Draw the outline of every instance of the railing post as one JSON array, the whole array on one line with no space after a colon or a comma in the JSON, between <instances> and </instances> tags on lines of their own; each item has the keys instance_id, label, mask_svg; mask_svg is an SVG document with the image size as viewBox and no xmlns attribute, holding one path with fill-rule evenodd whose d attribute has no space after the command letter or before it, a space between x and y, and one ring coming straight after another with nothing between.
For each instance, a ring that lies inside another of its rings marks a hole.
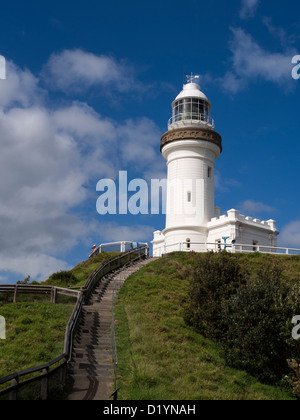
<instances>
[{"instance_id":1,"label":"railing post","mask_svg":"<svg viewBox=\"0 0 300 420\"><path fill-rule=\"evenodd\" d=\"M56 297L57 291L56 287L52 287L51 290L51 298L50 296L51 303L55 304L56 302Z\"/></svg>"},{"instance_id":2,"label":"railing post","mask_svg":"<svg viewBox=\"0 0 300 420\"><path fill-rule=\"evenodd\" d=\"M11 385L12 386L16 386L16 388L9 393L9 400L12 401L17 400L17 386L19 383L19 378L17 377L13 379L12 378Z\"/></svg>"},{"instance_id":3,"label":"railing post","mask_svg":"<svg viewBox=\"0 0 300 420\"><path fill-rule=\"evenodd\" d=\"M44 368L42 372L45 376L42 378L41 383L41 399L44 401L48 399L48 376L49 368Z\"/></svg>"},{"instance_id":4,"label":"railing post","mask_svg":"<svg viewBox=\"0 0 300 420\"><path fill-rule=\"evenodd\" d=\"M63 358L61 363L62 367L61 365L60 376L60 380L61 384L65 385L66 380L67 366L67 359L65 358Z\"/></svg>"},{"instance_id":5,"label":"railing post","mask_svg":"<svg viewBox=\"0 0 300 420\"><path fill-rule=\"evenodd\" d=\"M15 285L15 289L14 294L13 303L16 303L17 295L17 291L18 285Z\"/></svg>"}]
</instances>

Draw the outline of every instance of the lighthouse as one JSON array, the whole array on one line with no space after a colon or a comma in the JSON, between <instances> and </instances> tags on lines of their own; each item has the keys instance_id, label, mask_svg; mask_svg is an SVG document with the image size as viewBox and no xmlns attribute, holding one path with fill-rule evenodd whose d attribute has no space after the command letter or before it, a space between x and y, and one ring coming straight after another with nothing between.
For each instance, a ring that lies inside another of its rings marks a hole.
<instances>
[{"instance_id":1,"label":"lighthouse","mask_svg":"<svg viewBox=\"0 0 300 420\"><path fill-rule=\"evenodd\" d=\"M249 245L244 241L249 241L250 246L276 246L276 238L278 234L275 220L263 221L241 215L234 209L229 210L226 215L220 216L220 207L215 207L215 195L214 176L216 161L222 153L222 139L215 129L215 124L211 114L211 103L207 97L202 91L198 82L199 76L193 75L187 77L187 81L182 90L172 103L172 115L168 122L168 131L162 135L160 148L162 155L166 161L167 171L166 225L164 230L154 232L153 247L153 255L157 256L174 251L190 251L203 252L213 249L219 249L226 237L226 244L235 243Z\"/></svg>"}]
</instances>

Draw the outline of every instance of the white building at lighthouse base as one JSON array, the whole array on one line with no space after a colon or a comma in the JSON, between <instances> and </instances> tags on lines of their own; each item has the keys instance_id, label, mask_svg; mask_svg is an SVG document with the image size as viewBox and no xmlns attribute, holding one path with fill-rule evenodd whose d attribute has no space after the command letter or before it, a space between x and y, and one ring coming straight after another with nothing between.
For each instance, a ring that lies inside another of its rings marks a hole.
<instances>
[{"instance_id":1,"label":"white building at lighthouse base","mask_svg":"<svg viewBox=\"0 0 300 420\"><path fill-rule=\"evenodd\" d=\"M216 207L216 216L207 223L206 227L186 226L186 230L182 227L162 230L154 232L154 238L152 242L153 248L153 257L159 257L164 254L176 251L193 251L197 252L218 251L222 249L233 252L251 252L255 251L270 252L276 252L278 231L277 232L275 220L261 221L258 219L244 216L234 209L229 210L226 215L222 215L218 214L220 210Z\"/></svg>"}]
</instances>

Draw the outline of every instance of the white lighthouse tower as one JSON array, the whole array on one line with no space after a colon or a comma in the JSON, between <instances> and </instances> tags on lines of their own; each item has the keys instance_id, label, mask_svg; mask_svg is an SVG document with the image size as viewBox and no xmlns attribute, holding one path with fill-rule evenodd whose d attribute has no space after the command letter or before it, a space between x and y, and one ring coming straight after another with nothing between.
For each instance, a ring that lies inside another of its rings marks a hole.
<instances>
[{"instance_id":1,"label":"white lighthouse tower","mask_svg":"<svg viewBox=\"0 0 300 420\"><path fill-rule=\"evenodd\" d=\"M167 162L168 171L166 228L163 233L164 239L156 231L159 243L163 240L168 252L178 248L176 244L185 243L187 247L197 251L203 251L203 245L207 240L207 224L215 215L214 192L214 172L215 162L222 150L222 140L220 135L215 132L214 123L210 115L211 104L206 96L201 90L197 80L199 76L188 76L188 82L172 104L172 117L169 121L168 130L161 138L161 151Z\"/></svg>"},{"instance_id":2,"label":"white lighthouse tower","mask_svg":"<svg viewBox=\"0 0 300 420\"><path fill-rule=\"evenodd\" d=\"M236 210L230 210L226 216L220 216L220 209L215 207L214 188L214 173L215 163L222 151L222 138L215 130L214 122L210 115L211 103L201 90L198 83L199 76L192 75L187 77L187 82L172 104L172 115L168 124L168 131L161 137L161 152L167 163L167 195L166 226L164 230L154 232L153 247L153 255L157 256L174 251L190 251L203 252L221 244L225 237L233 242L244 243L240 241L246 238L251 243L274 246L277 235L276 224L273 220L265 222L240 215Z\"/></svg>"}]
</instances>

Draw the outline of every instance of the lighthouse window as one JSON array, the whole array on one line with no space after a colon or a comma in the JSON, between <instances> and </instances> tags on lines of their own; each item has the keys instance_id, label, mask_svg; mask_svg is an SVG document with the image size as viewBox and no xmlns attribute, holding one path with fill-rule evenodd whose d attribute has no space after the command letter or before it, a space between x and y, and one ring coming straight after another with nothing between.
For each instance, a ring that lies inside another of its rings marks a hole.
<instances>
[{"instance_id":1,"label":"lighthouse window","mask_svg":"<svg viewBox=\"0 0 300 420\"><path fill-rule=\"evenodd\" d=\"M212 168L210 167L208 167L208 178L211 178L212 170Z\"/></svg>"},{"instance_id":2,"label":"lighthouse window","mask_svg":"<svg viewBox=\"0 0 300 420\"><path fill-rule=\"evenodd\" d=\"M191 103L186 100L185 99L184 108L184 118L187 119L191 119Z\"/></svg>"},{"instance_id":3,"label":"lighthouse window","mask_svg":"<svg viewBox=\"0 0 300 420\"><path fill-rule=\"evenodd\" d=\"M187 98L176 101L173 107L173 116L175 119L175 121L178 121L186 119L191 119L201 121L208 122L209 118L209 103L205 100L193 98Z\"/></svg>"},{"instance_id":4,"label":"lighthouse window","mask_svg":"<svg viewBox=\"0 0 300 420\"><path fill-rule=\"evenodd\" d=\"M186 240L187 249L190 249L191 247L191 241L189 238L187 239Z\"/></svg>"},{"instance_id":5,"label":"lighthouse window","mask_svg":"<svg viewBox=\"0 0 300 420\"><path fill-rule=\"evenodd\" d=\"M192 195L190 191L188 191L187 196L187 201L190 202L192 201Z\"/></svg>"},{"instance_id":6,"label":"lighthouse window","mask_svg":"<svg viewBox=\"0 0 300 420\"><path fill-rule=\"evenodd\" d=\"M201 116L198 114L201 114L198 100L193 100L192 105L192 119L195 119L199 120L199 116Z\"/></svg>"}]
</instances>

